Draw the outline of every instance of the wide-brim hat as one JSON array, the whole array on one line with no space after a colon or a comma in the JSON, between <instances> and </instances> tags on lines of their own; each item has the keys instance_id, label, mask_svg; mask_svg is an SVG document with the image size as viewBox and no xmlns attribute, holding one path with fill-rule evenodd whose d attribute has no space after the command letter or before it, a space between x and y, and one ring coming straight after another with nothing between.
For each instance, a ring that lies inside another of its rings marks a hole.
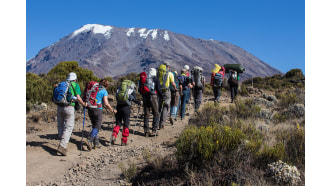
<instances>
[{"instance_id":1,"label":"wide-brim hat","mask_svg":"<svg viewBox=\"0 0 330 186\"><path fill-rule=\"evenodd\" d=\"M149 74L152 76L156 76L157 74L157 70L154 68L150 68L149 70Z\"/></svg>"},{"instance_id":2,"label":"wide-brim hat","mask_svg":"<svg viewBox=\"0 0 330 186\"><path fill-rule=\"evenodd\" d=\"M72 81L77 79L77 77L76 73L72 72L70 72L67 78L68 81Z\"/></svg>"}]
</instances>

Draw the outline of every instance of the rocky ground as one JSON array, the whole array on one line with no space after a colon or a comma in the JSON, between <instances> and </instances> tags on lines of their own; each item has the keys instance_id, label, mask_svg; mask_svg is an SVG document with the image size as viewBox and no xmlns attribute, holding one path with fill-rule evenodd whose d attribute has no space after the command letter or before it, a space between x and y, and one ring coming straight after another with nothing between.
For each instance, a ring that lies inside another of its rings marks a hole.
<instances>
[{"instance_id":1,"label":"rocky ground","mask_svg":"<svg viewBox=\"0 0 330 186\"><path fill-rule=\"evenodd\" d=\"M100 132L100 141L102 145L100 149L88 151L84 142L81 152L81 133L83 126L83 112L76 113L76 120L75 125L68 147L68 156L62 156L58 155L56 150L59 143L57 134L56 107L47 109L47 116L44 114L39 114L39 119L33 111L27 114L26 145L26 185L129 185L126 181L123 172L120 168L122 166L126 168L134 162L138 169L146 164L146 160L142 157L147 152L151 152L155 155L165 156L176 151L175 147L172 145L178 137L186 125L188 125L189 119L193 114L193 107L191 104L188 111L189 115L183 120L179 120L172 126L168 120L164 129L159 131L159 135L155 137L144 138L143 128L141 120L142 108L137 115L137 107L134 106L134 110L131 115L130 131L129 142L127 146L120 146L121 133L119 133L117 141L115 145L109 145L110 138L114 120L111 114L104 114L102 128ZM230 105L230 98L228 94L224 93L221 97L221 104L226 105ZM86 119L84 128L87 134L91 129L91 124L86 111ZM204 97L204 103L206 103L212 97ZM135 132L133 136L133 129Z\"/></svg>"}]
</instances>

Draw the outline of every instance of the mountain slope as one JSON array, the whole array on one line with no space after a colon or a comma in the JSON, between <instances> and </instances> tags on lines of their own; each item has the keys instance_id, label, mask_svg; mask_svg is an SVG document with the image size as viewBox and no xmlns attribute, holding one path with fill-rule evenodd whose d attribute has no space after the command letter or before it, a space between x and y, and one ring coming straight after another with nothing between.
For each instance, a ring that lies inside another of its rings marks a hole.
<instances>
[{"instance_id":1,"label":"mountain slope","mask_svg":"<svg viewBox=\"0 0 330 186\"><path fill-rule=\"evenodd\" d=\"M46 73L61 61L77 61L81 67L91 70L100 78L108 76L117 76L124 75L130 72L140 72L151 67L158 67L161 63L166 62L170 63L172 69L179 70L187 63L191 68L194 66L202 66L207 76L215 63L222 65L229 63L242 64L246 70L241 76L242 79L258 76L262 77L277 74L282 74L282 72L276 69L239 47L229 43L220 41L199 39L181 34L174 33L168 30L139 28L125 28L94 24L87 24L56 42L50 46L43 49L33 58L27 61L26 71L36 73Z\"/></svg>"}]
</instances>

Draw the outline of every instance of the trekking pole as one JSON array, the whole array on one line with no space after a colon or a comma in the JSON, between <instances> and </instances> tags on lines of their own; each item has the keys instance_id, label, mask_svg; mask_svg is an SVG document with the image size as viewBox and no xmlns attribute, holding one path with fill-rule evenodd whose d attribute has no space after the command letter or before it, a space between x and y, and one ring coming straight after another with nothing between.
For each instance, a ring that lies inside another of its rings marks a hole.
<instances>
[{"instance_id":1,"label":"trekking pole","mask_svg":"<svg viewBox=\"0 0 330 186\"><path fill-rule=\"evenodd\" d=\"M86 107L84 107L84 115L83 124L82 135L81 142L80 155L78 156L81 156L82 148L83 145L82 145L84 133L84 127L85 119L85 115Z\"/></svg>"},{"instance_id":2,"label":"trekking pole","mask_svg":"<svg viewBox=\"0 0 330 186\"><path fill-rule=\"evenodd\" d=\"M112 130L110 140L110 141L109 145L110 143L109 147L110 149L113 138L113 130L115 123L115 114L114 114L112 127L111 130Z\"/></svg>"},{"instance_id":3,"label":"trekking pole","mask_svg":"<svg viewBox=\"0 0 330 186\"><path fill-rule=\"evenodd\" d=\"M136 125L138 122L138 118L140 110L141 107L139 105L138 110L136 118L136 121L133 132L133 137L135 134Z\"/></svg>"}]
</instances>

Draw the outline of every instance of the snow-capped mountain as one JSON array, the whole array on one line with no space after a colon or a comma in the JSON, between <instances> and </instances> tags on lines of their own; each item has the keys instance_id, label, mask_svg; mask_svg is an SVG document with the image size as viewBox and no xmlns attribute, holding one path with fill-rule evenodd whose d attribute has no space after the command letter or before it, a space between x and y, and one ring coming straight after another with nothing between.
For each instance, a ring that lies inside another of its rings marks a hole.
<instances>
[{"instance_id":1,"label":"snow-capped mountain","mask_svg":"<svg viewBox=\"0 0 330 186\"><path fill-rule=\"evenodd\" d=\"M204 69L206 77L210 73L215 63L222 65L229 63L241 64L245 67L246 71L241 75L242 79L257 76L263 77L282 73L241 48L227 42L200 39L180 34L174 33L168 30L140 28L126 28L95 24L87 24L61 39L48 47L41 49L35 57L27 61L26 71L36 73L46 73L61 61L77 61L81 67L91 70L100 78L108 76L112 77L117 76L124 75L130 72L134 72L139 73L150 67L158 67L161 63L166 62L171 64L171 69L179 71L187 64L192 68L194 66L200 66Z\"/></svg>"}]
</instances>

